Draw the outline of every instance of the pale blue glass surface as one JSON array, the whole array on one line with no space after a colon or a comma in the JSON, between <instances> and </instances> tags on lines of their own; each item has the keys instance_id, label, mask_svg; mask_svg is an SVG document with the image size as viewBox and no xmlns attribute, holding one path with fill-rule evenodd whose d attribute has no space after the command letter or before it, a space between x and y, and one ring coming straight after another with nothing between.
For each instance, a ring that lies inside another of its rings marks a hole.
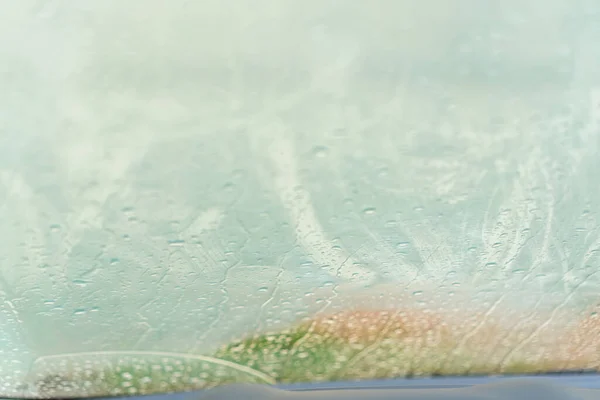
<instances>
[{"instance_id":1,"label":"pale blue glass surface","mask_svg":"<svg viewBox=\"0 0 600 400\"><path fill-rule=\"evenodd\" d=\"M484 310L524 308L547 310L550 324L599 302L600 284L600 3L593 1L385 1L363 2L317 1L216 1L101 0L73 2L3 1L0 9L0 395L20 394L40 358L76 353L145 352L205 355L240 335L283 327L315 312L369 301L385 305L405 301L441 311L479 303Z\"/></svg>"}]
</instances>

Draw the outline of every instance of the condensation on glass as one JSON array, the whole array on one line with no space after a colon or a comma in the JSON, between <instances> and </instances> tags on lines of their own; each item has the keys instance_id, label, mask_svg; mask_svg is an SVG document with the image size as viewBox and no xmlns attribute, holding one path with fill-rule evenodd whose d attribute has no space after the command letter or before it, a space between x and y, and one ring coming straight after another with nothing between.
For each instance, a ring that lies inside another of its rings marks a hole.
<instances>
[{"instance_id":1,"label":"condensation on glass","mask_svg":"<svg viewBox=\"0 0 600 400\"><path fill-rule=\"evenodd\" d=\"M61 396L147 393L209 387L228 382L266 383L461 374L499 374L600 368L600 189L597 178L600 167L600 3L593 1L407 1L346 2L328 1L127 1L41 2L27 0L0 4L0 396Z\"/></svg>"}]
</instances>

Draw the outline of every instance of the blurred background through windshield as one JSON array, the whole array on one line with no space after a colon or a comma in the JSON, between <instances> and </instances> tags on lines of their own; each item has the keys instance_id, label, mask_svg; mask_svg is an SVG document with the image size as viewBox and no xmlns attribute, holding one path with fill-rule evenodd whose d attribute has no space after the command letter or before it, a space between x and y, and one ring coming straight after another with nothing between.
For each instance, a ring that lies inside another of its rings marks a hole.
<instances>
[{"instance_id":1,"label":"blurred background through windshield","mask_svg":"<svg viewBox=\"0 0 600 400\"><path fill-rule=\"evenodd\" d=\"M188 389L241 380L262 382L346 379L433 374L500 373L599 368L600 324L596 312L600 299L600 142L600 2L589 0L475 1L400 0L359 2L313 0L213 1L106 0L73 2L1 1L0 7L0 396L119 394Z\"/></svg>"}]
</instances>

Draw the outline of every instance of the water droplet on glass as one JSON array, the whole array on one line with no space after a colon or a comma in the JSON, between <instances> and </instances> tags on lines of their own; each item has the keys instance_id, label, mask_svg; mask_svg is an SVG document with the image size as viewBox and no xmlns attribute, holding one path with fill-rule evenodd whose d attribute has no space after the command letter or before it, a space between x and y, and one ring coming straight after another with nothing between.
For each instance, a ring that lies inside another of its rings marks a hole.
<instances>
[{"instance_id":1,"label":"water droplet on glass","mask_svg":"<svg viewBox=\"0 0 600 400\"><path fill-rule=\"evenodd\" d=\"M324 146L315 146L312 150L312 152L313 156L319 158L323 158L327 156L328 152L328 148Z\"/></svg>"},{"instance_id":2,"label":"water droplet on glass","mask_svg":"<svg viewBox=\"0 0 600 400\"><path fill-rule=\"evenodd\" d=\"M78 279L72 281L73 284L78 286L81 287L85 287L89 282L84 280Z\"/></svg>"},{"instance_id":3,"label":"water droplet on glass","mask_svg":"<svg viewBox=\"0 0 600 400\"><path fill-rule=\"evenodd\" d=\"M121 374L121 377L126 380L131 380L133 378L132 374L128 372L125 372Z\"/></svg>"},{"instance_id":4,"label":"water droplet on glass","mask_svg":"<svg viewBox=\"0 0 600 400\"><path fill-rule=\"evenodd\" d=\"M421 290L417 291L414 291L413 294L415 296L419 296L423 295L423 291L419 291Z\"/></svg>"},{"instance_id":5,"label":"water droplet on glass","mask_svg":"<svg viewBox=\"0 0 600 400\"><path fill-rule=\"evenodd\" d=\"M371 215L375 214L376 210L374 207L368 207L362 210L365 215Z\"/></svg>"},{"instance_id":6,"label":"water droplet on glass","mask_svg":"<svg viewBox=\"0 0 600 400\"><path fill-rule=\"evenodd\" d=\"M52 224L54 225L50 225L50 231L54 233L55 233L59 231L60 231L60 225L56 224Z\"/></svg>"},{"instance_id":7,"label":"water droplet on glass","mask_svg":"<svg viewBox=\"0 0 600 400\"><path fill-rule=\"evenodd\" d=\"M75 315L82 315L86 313L86 310L84 309L75 309L73 313Z\"/></svg>"},{"instance_id":8,"label":"water droplet on glass","mask_svg":"<svg viewBox=\"0 0 600 400\"><path fill-rule=\"evenodd\" d=\"M182 247L185 243L185 241L184 240L176 239L174 240L169 240L168 242L169 246L174 247Z\"/></svg>"},{"instance_id":9,"label":"water droplet on glass","mask_svg":"<svg viewBox=\"0 0 600 400\"><path fill-rule=\"evenodd\" d=\"M396 244L396 246L397 248L402 249L406 248L410 246L410 242L404 241Z\"/></svg>"},{"instance_id":10,"label":"water droplet on glass","mask_svg":"<svg viewBox=\"0 0 600 400\"><path fill-rule=\"evenodd\" d=\"M268 287L261 287L256 291L263 293L263 292L267 292L268 291Z\"/></svg>"},{"instance_id":11,"label":"water droplet on glass","mask_svg":"<svg viewBox=\"0 0 600 400\"><path fill-rule=\"evenodd\" d=\"M381 168L378 172L379 177L384 178L388 176L389 174L389 170L386 168Z\"/></svg>"}]
</instances>

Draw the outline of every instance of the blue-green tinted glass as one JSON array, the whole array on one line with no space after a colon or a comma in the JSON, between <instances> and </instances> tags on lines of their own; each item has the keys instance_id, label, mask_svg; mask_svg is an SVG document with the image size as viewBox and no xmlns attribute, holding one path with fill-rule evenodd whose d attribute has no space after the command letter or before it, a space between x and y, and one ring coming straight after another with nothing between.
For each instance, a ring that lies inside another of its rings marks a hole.
<instances>
[{"instance_id":1,"label":"blue-green tinted glass","mask_svg":"<svg viewBox=\"0 0 600 400\"><path fill-rule=\"evenodd\" d=\"M203 1L105 0L68 2L19 0L0 2L0 396L81 396L148 393L203 388L230 382L300 382L455 374L503 374L600 368L600 71L600 2L593 0L450 1L208 0Z\"/></svg>"}]
</instances>

